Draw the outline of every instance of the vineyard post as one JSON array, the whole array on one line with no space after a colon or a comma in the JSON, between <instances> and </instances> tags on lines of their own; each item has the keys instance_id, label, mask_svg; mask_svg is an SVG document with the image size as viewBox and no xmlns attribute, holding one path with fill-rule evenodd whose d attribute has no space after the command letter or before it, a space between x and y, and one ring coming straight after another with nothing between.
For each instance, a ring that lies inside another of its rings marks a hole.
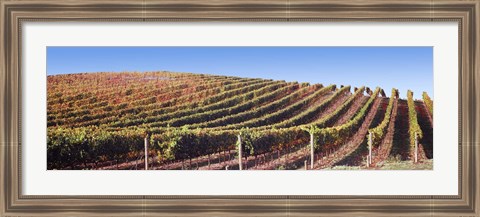
<instances>
[{"instance_id":1,"label":"vineyard post","mask_svg":"<svg viewBox=\"0 0 480 217\"><path fill-rule=\"evenodd\" d=\"M238 150L239 166L239 170L242 170L242 151L241 138L240 134L236 137L238 137L238 148L239 152Z\"/></svg>"},{"instance_id":2,"label":"vineyard post","mask_svg":"<svg viewBox=\"0 0 480 217\"><path fill-rule=\"evenodd\" d=\"M418 157L418 145L417 134L415 131L415 157L414 162L417 163Z\"/></svg>"},{"instance_id":3,"label":"vineyard post","mask_svg":"<svg viewBox=\"0 0 480 217\"><path fill-rule=\"evenodd\" d=\"M311 169L313 169L314 163L314 137L313 132L310 132L310 150L311 154L310 152L311 156Z\"/></svg>"},{"instance_id":4,"label":"vineyard post","mask_svg":"<svg viewBox=\"0 0 480 217\"><path fill-rule=\"evenodd\" d=\"M148 136L146 136L144 140L145 152L145 170L148 170Z\"/></svg>"},{"instance_id":5,"label":"vineyard post","mask_svg":"<svg viewBox=\"0 0 480 217\"><path fill-rule=\"evenodd\" d=\"M369 132L368 147L369 145L368 149L369 147L369 154L367 160L367 167L370 167L370 165L372 162L372 134L373 133Z\"/></svg>"}]
</instances>

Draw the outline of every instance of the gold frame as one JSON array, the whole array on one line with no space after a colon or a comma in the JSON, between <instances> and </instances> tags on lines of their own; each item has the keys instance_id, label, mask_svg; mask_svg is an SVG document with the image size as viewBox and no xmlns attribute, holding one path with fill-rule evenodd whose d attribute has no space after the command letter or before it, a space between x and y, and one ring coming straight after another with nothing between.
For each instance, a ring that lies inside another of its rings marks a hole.
<instances>
[{"instance_id":1,"label":"gold frame","mask_svg":"<svg viewBox=\"0 0 480 217\"><path fill-rule=\"evenodd\" d=\"M480 0L396 0L390 1L368 0L361 1L355 0L333 1L312 0L286 1L264 0L259 1L249 0L207 0L199 2L192 0L144 0L140 1L126 0L78 0L66 1L42 0L0 0L0 101L4 102L0 115L0 216L189 216L222 216L226 215L241 216L357 216L361 215L380 216L480 216L479 206L480 196L479 175L480 109L478 105L480 98L479 60L480 56L479 26ZM459 22L459 195L451 196L396 196L289 196L116 196L29 196L21 194L21 89L21 25L27 21L118 21L122 22L181 21L220 21L251 22L264 21L285 22L364 21L387 22L425 22L454 21Z\"/></svg>"}]
</instances>

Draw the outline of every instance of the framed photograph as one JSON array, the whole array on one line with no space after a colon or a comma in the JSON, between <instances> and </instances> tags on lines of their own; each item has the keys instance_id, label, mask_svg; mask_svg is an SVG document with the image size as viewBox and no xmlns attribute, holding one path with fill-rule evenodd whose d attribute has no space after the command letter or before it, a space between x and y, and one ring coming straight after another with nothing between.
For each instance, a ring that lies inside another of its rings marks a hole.
<instances>
[{"instance_id":1,"label":"framed photograph","mask_svg":"<svg viewBox=\"0 0 480 217\"><path fill-rule=\"evenodd\" d=\"M0 188L0 216L353 216L479 216L479 129L478 53L479 1L286 1L100 1L39 1L1 1L0 20L1 99L4 103L0 118Z\"/></svg>"}]
</instances>

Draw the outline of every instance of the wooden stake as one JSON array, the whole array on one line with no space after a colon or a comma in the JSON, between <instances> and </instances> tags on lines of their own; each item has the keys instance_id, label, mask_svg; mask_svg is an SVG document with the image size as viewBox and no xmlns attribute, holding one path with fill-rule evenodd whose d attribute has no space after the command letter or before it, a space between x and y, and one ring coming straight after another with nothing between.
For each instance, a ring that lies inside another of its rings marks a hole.
<instances>
[{"instance_id":1,"label":"wooden stake","mask_svg":"<svg viewBox=\"0 0 480 217\"><path fill-rule=\"evenodd\" d=\"M210 154L208 154L208 168L210 171Z\"/></svg>"},{"instance_id":2,"label":"wooden stake","mask_svg":"<svg viewBox=\"0 0 480 217\"><path fill-rule=\"evenodd\" d=\"M238 146L239 153L238 151L239 165L239 170L242 170L242 148L241 141L241 137L240 135L236 136L238 137L238 141L239 147Z\"/></svg>"},{"instance_id":3,"label":"wooden stake","mask_svg":"<svg viewBox=\"0 0 480 217\"><path fill-rule=\"evenodd\" d=\"M369 132L369 137L368 144L369 154L367 160L367 167L370 167L370 165L372 162L372 134L373 133Z\"/></svg>"},{"instance_id":4,"label":"wooden stake","mask_svg":"<svg viewBox=\"0 0 480 217\"><path fill-rule=\"evenodd\" d=\"M148 137L149 136L145 137L144 141L145 151L145 170L148 170L148 148L149 144Z\"/></svg>"},{"instance_id":5,"label":"wooden stake","mask_svg":"<svg viewBox=\"0 0 480 217\"><path fill-rule=\"evenodd\" d=\"M311 157L310 155L311 159L311 169L313 169L314 163L314 137L313 133L310 133L310 147L311 145L310 150L311 148L310 152L312 153L310 153Z\"/></svg>"},{"instance_id":6,"label":"wooden stake","mask_svg":"<svg viewBox=\"0 0 480 217\"><path fill-rule=\"evenodd\" d=\"M309 161L305 160L304 163L304 169L307 170L308 169L307 166L308 166L307 163Z\"/></svg>"},{"instance_id":7,"label":"wooden stake","mask_svg":"<svg viewBox=\"0 0 480 217\"><path fill-rule=\"evenodd\" d=\"M414 162L417 163L418 159L418 145L417 134L415 131L415 157Z\"/></svg>"}]
</instances>

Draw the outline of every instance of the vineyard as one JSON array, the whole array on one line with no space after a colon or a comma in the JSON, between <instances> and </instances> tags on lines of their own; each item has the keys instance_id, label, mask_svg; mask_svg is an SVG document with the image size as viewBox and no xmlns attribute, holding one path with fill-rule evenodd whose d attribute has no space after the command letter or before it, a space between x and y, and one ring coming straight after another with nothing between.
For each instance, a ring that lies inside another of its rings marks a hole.
<instances>
[{"instance_id":1,"label":"vineyard","mask_svg":"<svg viewBox=\"0 0 480 217\"><path fill-rule=\"evenodd\" d=\"M433 169L433 101L426 92L418 93L415 100L413 92L400 93L397 89L387 90L377 88L313 84L264 79L161 71L157 72L90 73L47 76L47 169L76 170L84 169L107 170L111 169L136 170L272 170L280 169L299 170L340 169Z\"/></svg>"}]
</instances>

